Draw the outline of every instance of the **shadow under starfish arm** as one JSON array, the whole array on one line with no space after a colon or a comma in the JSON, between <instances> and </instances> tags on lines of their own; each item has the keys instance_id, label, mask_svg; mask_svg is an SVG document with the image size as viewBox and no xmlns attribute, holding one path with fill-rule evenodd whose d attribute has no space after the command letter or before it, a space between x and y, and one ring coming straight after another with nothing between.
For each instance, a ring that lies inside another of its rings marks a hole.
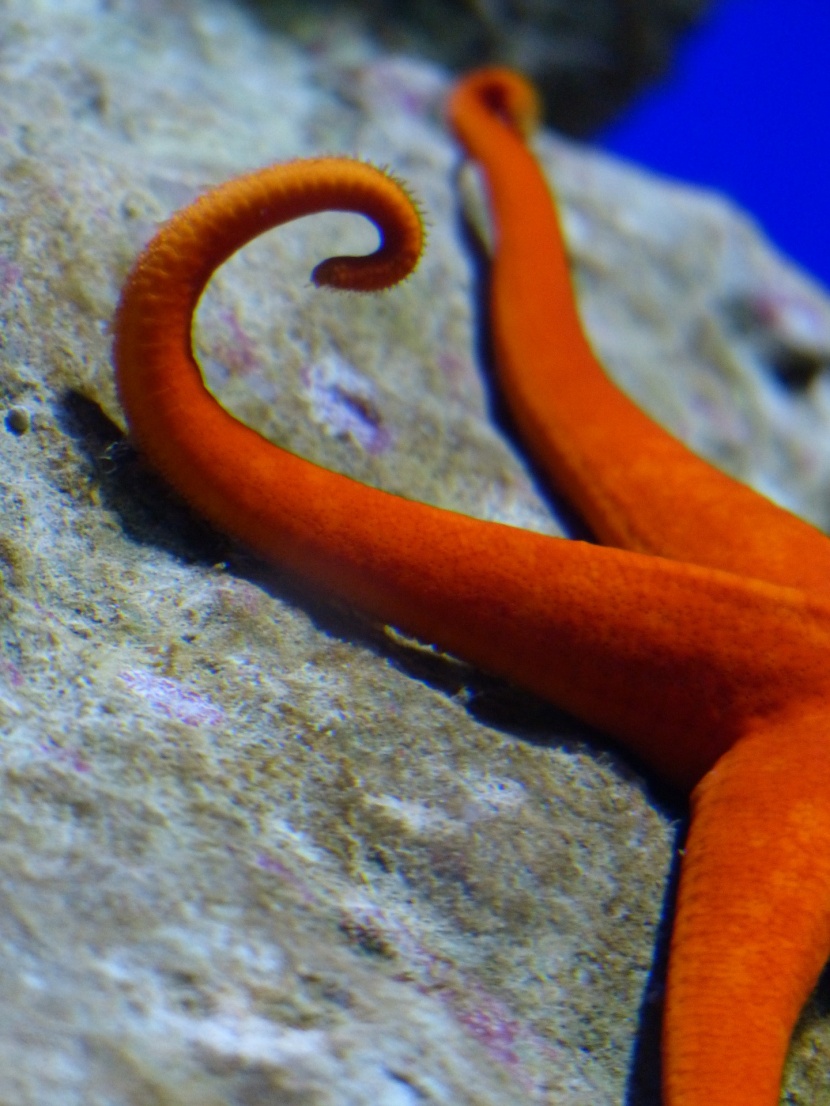
<instances>
[{"instance_id":1,"label":"shadow under starfish arm","mask_svg":"<svg viewBox=\"0 0 830 1106\"><path fill-rule=\"evenodd\" d=\"M455 514L367 487L279 449L229 415L205 388L191 348L192 315L212 271L253 236L291 219L328 208L359 212L376 222L382 245L369 257L329 259L314 270L316 283L373 291L404 278L416 264L421 247L420 219L405 191L386 174L360 163L330 158L277 165L218 187L172 218L143 252L126 283L116 317L114 355L119 394L138 447L176 489L213 523L318 588L537 692L614 735L659 774L682 789L696 788L670 972L665 1054L667 1106L773 1106L767 1086L777 1078L792 1022L828 952L830 872L816 864L804 883L805 858L811 849L830 857L829 790L822 737L830 694L830 604L802 590L642 553L561 540ZM777 983L749 1031L740 1030L758 962ZM567 283L560 283L556 304L577 319ZM778 841L768 830L772 802L787 833ZM722 808L741 812L740 835L729 834ZM754 1081L747 1073L761 1054L774 1057ZM783 763L773 795L766 765ZM551 322L545 340L557 348L557 327ZM509 220L500 230L500 248L508 248ZM748 951L737 970L735 947Z\"/></svg>"}]
</instances>

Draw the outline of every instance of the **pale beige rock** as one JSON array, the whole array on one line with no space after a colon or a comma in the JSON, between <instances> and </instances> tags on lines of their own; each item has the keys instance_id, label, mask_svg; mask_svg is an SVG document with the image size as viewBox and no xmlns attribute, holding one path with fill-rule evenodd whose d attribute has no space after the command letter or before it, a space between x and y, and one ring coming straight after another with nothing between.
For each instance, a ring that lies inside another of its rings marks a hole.
<instances>
[{"instance_id":1,"label":"pale beige rock","mask_svg":"<svg viewBox=\"0 0 830 1106\"><path fill-rule=\"evenodd\" d=\"M371 55L342 67L268 35L231 4L8 0L0 5L0 451L3 644L0 660L0 890L0 1105L389 1106L532 1103L609 1106L623 1101L636 1041L646 1041L640 1076L654 1079L652 1024L661 980L647 981L681 804L663 805L624 760L553 709L305 594L191 518L122 443L109 356L109 323L128 264L159 222L206 185L273 159L340 150L388 164L416 190L430 220L430 250L416 276L396 292L369 299L315 292L307 282L311 265L329 252L372 244L356 221L328 215L268 236L236 257L214 281L200 313L199 348L210 381L232 408L284 445L371 483L459 510L555 533L558 527L524 460L491 417L477 349L471 257L460 233L454 175L458 157L439 120L443 75L408 60ZM770 252L743 218L717 200L660 182L548 137L539 146L564 200L586 317L598 348L624 386L697 447L826 526L828 521L828 392L823 376L791 392L774 379L775 366L808 376L830 350L830 307L821 292ZM792 1087L820 1102L830 1022L811 1014L797 1044Z\"/></svg>"}]
</instances>

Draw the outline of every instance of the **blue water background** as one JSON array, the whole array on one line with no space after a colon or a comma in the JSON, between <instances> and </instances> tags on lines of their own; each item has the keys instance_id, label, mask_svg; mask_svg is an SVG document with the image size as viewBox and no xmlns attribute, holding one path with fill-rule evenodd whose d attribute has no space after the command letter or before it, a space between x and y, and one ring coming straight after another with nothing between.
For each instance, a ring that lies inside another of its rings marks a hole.
<instances>
[{"instance_id":1,"label":"blue water background","mask_svg":"<svg viewBox=\"0 0 830 1106\"><path fill-rule=\"evenodd\" d=\"M600 146L683 180L715 187L731 196L759 220L773 241L830 288L830 0L716 0L702 27L691 32L682 46L675 70L659 87L643 95L618 123L599 135Z\"/></svg>"}]
</instances>

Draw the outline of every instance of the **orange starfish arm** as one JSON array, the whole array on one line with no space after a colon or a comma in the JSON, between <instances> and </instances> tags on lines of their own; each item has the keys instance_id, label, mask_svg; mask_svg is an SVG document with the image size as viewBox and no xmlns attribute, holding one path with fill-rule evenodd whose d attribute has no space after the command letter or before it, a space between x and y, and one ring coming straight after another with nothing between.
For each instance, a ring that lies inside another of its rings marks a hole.
<instances>
[{"instance_id":1,"label":"orange starfish arm","mask_svg":"<svg viewBox=\"0 0 830 1106\"><path fill-rule=\"evenodd\" d=\"M691 817L672 934L663 1041L664 1106L778 1106L783 1068L792 1031L802 1008L830 953L830 725L826 697L821 710L794 708L779 724L770 719L726 753L693 793Z\"/></svg>"},{"instance_id":2,"label":"orange starfish arm","mask_svg":"<svg viewBox=\"0 0 830 1106\"><path fill-rule=\"evenodd\" d=\"M830 544L824 535L704 463L645 416L607 378L584 335L571 290L566 257L554 205L524 137L537 112L533 91L518 74L488 68L459 81L449 101L449 120L468 153L484 170L495 232L491 313L498 373L515 419L540 462L605 542L794 586L816 597L829 594ZM816 697L778 685L788 704L779 716L767 714L759 702L778 680L763 677L755 707L745 713L738 740L694 790L671 949L663 1046L665 1106L776 1106L784 1061L794 1022L830 951L830 779L828 691L820 677ZM725 620L705 616L699 628L723 663L749 622L762 615L746 590L748 605ZM670 749L711 741L688 714ZM795 653L818 660L825 647L804 638ZM721 699L716 680L699 685L713 707ZM655 576L655 600L665 584ZM654 683L644 694L662 696ZM698 597L689 595L690 616Z\"/></svg>"},{"instance_id":3,"label":"orange starfish arm","mask_svg":"<svg viewBox=\"0 0 830 1106\"><path fill-rule=\"evenodd\" d=\"M586 339L572 293L565 250L551 194L524 137L538 115L534 89L520 75L498 67L474 72L457 83L447 104L450 124L470 157L483 167L494 227L495 244L491 276L491 322L498 374L510 409L532 453L604 543L709 566L830 595L830 544L824 535L700 459L650 419L609 380Z\"/></svg>"},{"instance_id":4,"label":"orange starfish arm","mask_svg":"<svg viewBox=\"0 0 830 1106\"><path fill-rule=\"evenodd\" d=\"M206 389L190 346L193 314L210 273L249 238L289 219L328 207L362 212L379 225L383 246L367 258L328 260L314 270L318 283L336 271L338 286L375 287L401 279L415 265L421 241L417 212L401 187L376 168L341 159L322 159L277 165L219 186L170 219L139 258L125 285L115 323L114 357L119 395L137 445L170 484L215 525L306 580L374 616L457 653L556 702L621 739L666 778L690 788L734 740L744 707L709 709L692 690L711 680L718 663L707 627L718 607L749 625L747 587L741 579L691 566L542 536L500 524L480 521L385 493L326 470L273 445L227 413ZM746 644L735 672L726 675L722 695L727 699L755 654L770 602L787 609L801 597L757 584L760 628Z\"/></svg>"},{"instance_id":5,"label":"orange starfish arm","mask_svg":"<svg viewBox=\"0 0 830 1106\"><path fill-rule=\"evenodd\" d=\"M804 850L779 847L781 879L762 884L767 844L746 855L748 877L741 876L751 828L769 815L752 802L752 783L744 788L743 750L757 768L757 735L804 733L803 717L822 714L830 694L830 605L797 590L697 565L555 539L454 514L366 487L280 450L230 416L206 389L191 350L192 313L213 270L253 236L290 219L328 208L360 212L378 225L382 246L366 258L329 259L315 270L316 282L366 290L404 278L416 263L421 244L420 221L404 190L377 169L339 159L323 159L272 167L216 188L170 221L143 252L126 283L116 318L114 353L119 393L136 443L175 488L216 525L321 589L544 695L619 738L665 778L687 789L700 781L684 876L669 986L666 1065L669 1106L768 1106L773 1100L748 1092L743 1098L710 1095L711 1073L725 1063L742 1078L756 1055L770 1053L773 1075L793 1018L827 952L828 878L817 868L798 912L791 907ZM712 1027L706 1003L723 990L722 1010L743 1017L747 986L727 954L737 941L781 968L782 977L749 1044L724 1062L724 1035ZM768 956L763 933L747 932L740 912L755 901L760 886L771 917L787 917L789 944L776 961ZM724 831L717 797L722 787L746 804L747 833L738 841ZM801 808L798 774L791 770L776 800L792 822ZM712 901L725 918L721 948L707 960ZM816 740L797 765L817 787L823 778ZM830 855L827 827L818 818L803 834L823 855ZM555 325L544 341L557 344Z\"/></svg>"}]
</instances>

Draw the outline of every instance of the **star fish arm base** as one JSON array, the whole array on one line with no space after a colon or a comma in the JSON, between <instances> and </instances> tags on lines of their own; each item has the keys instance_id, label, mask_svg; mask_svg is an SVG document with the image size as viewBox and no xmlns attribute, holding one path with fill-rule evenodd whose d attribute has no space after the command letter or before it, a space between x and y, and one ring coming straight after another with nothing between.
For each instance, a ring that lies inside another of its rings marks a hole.
<instances>
[{"instance_id":1,"label":"star fish arm base","mask_svg":"<svg viewBox=\"0 0 830 1106\"><path fill-rule=\"evenodd\" d=\"M665 1106L778 1106L783 1065L794 1024L830 953L830 759L827 753L830 724L825 714L792 720L743 739L720 760L693 792L691 826L684 857L671 948L663 1040Z\"/></svg>"},{"instance_id":2,"label":"star fish arm base","mask_svg":"<svg viewBox=\"0 0 830 1106\"><path fill-rule=\"evenodd\" d=\"M491 312L496 368L509 407L532 453L603 543L704 565L830 595L830 544L823 534L701 460L639 410L608 378L586 339L572 291L567 258L553 198L524 137L535 116L534 90L517 74L497 67L470 73L455 85L448 102L448 121L470 157L483 169L494 225L495 246L491 274Z\"/></svg>"}]
</instances>

